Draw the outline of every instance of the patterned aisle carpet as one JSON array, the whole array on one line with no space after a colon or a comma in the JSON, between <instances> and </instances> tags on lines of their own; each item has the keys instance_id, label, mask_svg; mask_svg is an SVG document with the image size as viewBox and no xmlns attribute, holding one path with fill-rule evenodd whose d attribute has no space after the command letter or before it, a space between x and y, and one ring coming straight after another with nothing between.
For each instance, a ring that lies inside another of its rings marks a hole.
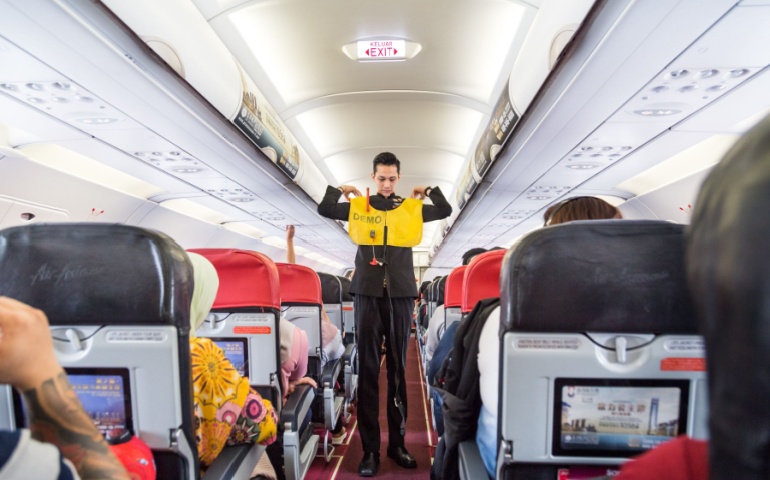
<instances>
[{"instance_id":1,"label":"patterned aisle carpet","mask_svg":"<svg viewBox=\"0 0 770 480\"><path fill-rule=\"evenodd\" d=\"M382 479L428 479L431 462L434 455L437 437L430 424L430 409L426 395L424 377L419 359L416 340L412 336L407 352L406 373L407 393L409 410L406 426L405 447L415 458L418 464L417 469L403 469L386 455L387 443L387 423L385 409L387 377L384 362L381 366L379 381L381 386L380 397L381 461L379 471L375 478ZM322 451L322 443L317 457L311 466L306 480L341 480L358 479L358 466L362 456L362 447L354 413L350 417L347 427L348 435L343 445L335 447L331 460L326 464Z\"/></svg>"}]
</instances>

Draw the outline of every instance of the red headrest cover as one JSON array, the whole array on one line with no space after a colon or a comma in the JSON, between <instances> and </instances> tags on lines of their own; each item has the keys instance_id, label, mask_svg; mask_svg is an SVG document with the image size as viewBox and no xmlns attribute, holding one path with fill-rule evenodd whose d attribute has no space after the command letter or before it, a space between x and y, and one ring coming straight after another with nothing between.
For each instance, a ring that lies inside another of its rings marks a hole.
<instances>
[{"instance_id":1,"label":"red headrest cover","mask_svg":"<svg viewBox=\"0 0 770 480\"><path fill-rule=\"evenodd\" d=\"M322 293L320 280L315 271L308 267L296 264L278 263L276 265L279 273L282 303L299 303L322 304Z\"/></svg>"},{"instance_id":2,"label":"red headrest cover","mask_svg":"<svg viewBox=\"0 0 770 480\"><path fill-rule=\"evenodd\" d=\"M500 275L502 260L507 250L501 249L479 254L473 258L465 271L463 283L463 290L461 311L464 313L470 312L478 301L487 298L500 298Z\"/></svg>"},{"instance_id":3,"label":"red headrest cover","mask_svg":"<svg viewBox=\"0 0 770 480\"><path fill-rule=\"evenodd\" d=\"M464 274L468 266L465 265L454 268L447 278L445 290L445 308L460 307L462 303L462 297Z\"/></svg>"},{"instance_id":4,"label":"red headrest cover","mask_svg":"<svg viewBox=\"0 0 770 480\"><path fill-rule=\"evenodd\" d=\"M219 279L219 289L212 309L240 308L245 307L264 307L280 309L280 292L278 271L274 262L264 254L252 251L232 249L192 249L188 251L200 254L210 261L216 269Z\"/></svg>"}]
</instances>

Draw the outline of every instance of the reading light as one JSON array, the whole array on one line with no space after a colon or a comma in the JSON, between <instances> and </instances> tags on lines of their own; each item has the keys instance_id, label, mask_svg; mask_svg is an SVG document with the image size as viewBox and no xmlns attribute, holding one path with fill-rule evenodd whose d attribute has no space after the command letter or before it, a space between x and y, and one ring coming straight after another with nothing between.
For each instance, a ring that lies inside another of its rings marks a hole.
<instances>
[{"instance_id":1,"label":"reading light","mask_svg":"<svg viewBox=\"0 0 770 480\"><path fill-rule=\"evenodd\" d=\"M575 163L577 164L571 164L565 165L566 167L567 168L575 170L585 170L594 169L599 167L599 165L595 164L579 163Z\"/></svg>"},{"instance_id":2,"label":"reading light","mask_svg":"<svg viewBox=\"0 0 770 480\"><path fill-rule=\"evenodd\" d=\"M203 171L203 168L195 167L175 167L171 168L171 170L177 173L195 173Z\"/></svg>"},{"instance_id":3,"label":"reading light","mask_svg":"<svg viewBox=\"0 0 770 480\"><path fill-rule=\"evenodd\" d=\"M653 108L649 109L634 110L633 113L638 115L651 117L649 116L659 117L673 115L681 113L681 110L673 109L667 109L663 108L657 109Z\"/></svg>"},{"instance_id":4,"label":"reading light","mask_svg":"<svg viewBox=\"0 0 770 480\"><path fill-rule=\"evenodd\" d=\"M119 121L119 119L111 117L83 117L81 118L76 118L75 121L88 125L104 125L114 123Z\"/></svg>"}]
</instances>

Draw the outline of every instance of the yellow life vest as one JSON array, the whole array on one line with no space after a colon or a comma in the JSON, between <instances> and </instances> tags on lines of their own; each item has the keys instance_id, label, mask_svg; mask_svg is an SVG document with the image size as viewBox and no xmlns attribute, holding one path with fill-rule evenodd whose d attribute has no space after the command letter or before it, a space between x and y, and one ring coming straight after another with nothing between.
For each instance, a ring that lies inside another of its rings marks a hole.
<instances>
[{"instance_id":1,"label":"yellow life vest","mask_svg":"<svg viewBox=\"0 0 770 480\"><path fill-rule=\"evenodd\" d=\"M388 227L387 245L398 247L413 247L418 245L422 240L423 221L422 216L422 201L410 198L406 199L395 209L383 211L370 206L370 211L366 212L366 197L361 196L350 199L350 209L348 221L348 231L353 242L359 245L383 245L384 233L384 226Z\"/></svg>"}]
</instances>

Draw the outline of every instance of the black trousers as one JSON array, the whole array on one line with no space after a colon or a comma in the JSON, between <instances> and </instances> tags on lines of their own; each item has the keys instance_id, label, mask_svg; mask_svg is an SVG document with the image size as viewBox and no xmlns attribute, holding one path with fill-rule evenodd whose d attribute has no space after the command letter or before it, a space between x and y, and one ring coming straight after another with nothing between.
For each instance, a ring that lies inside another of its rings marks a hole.
<instances>
[{"instance_id":1,"label":"black trousers","mask_svg":"<svg viewBox=\"0 0 770 480\"><path fill-rule=\"evenodd\" d=\"M358 385L358 424L364 452L379 452L380 447L379 408L379 377L382 339L385 339L387 376L387 392L388 444L389 448L403 447L404 439L400 432L402 416L394 401L396 377L399 379L399 392L404 410L404 422L406 421L407 401L404 368L414 302L409 296L389 299L387 295L376 297L357 294L354 298L356 330L359 368ZM394 342L390 341L391 329L391 317L393 321Z\"/></svg>"}]
</instances>

